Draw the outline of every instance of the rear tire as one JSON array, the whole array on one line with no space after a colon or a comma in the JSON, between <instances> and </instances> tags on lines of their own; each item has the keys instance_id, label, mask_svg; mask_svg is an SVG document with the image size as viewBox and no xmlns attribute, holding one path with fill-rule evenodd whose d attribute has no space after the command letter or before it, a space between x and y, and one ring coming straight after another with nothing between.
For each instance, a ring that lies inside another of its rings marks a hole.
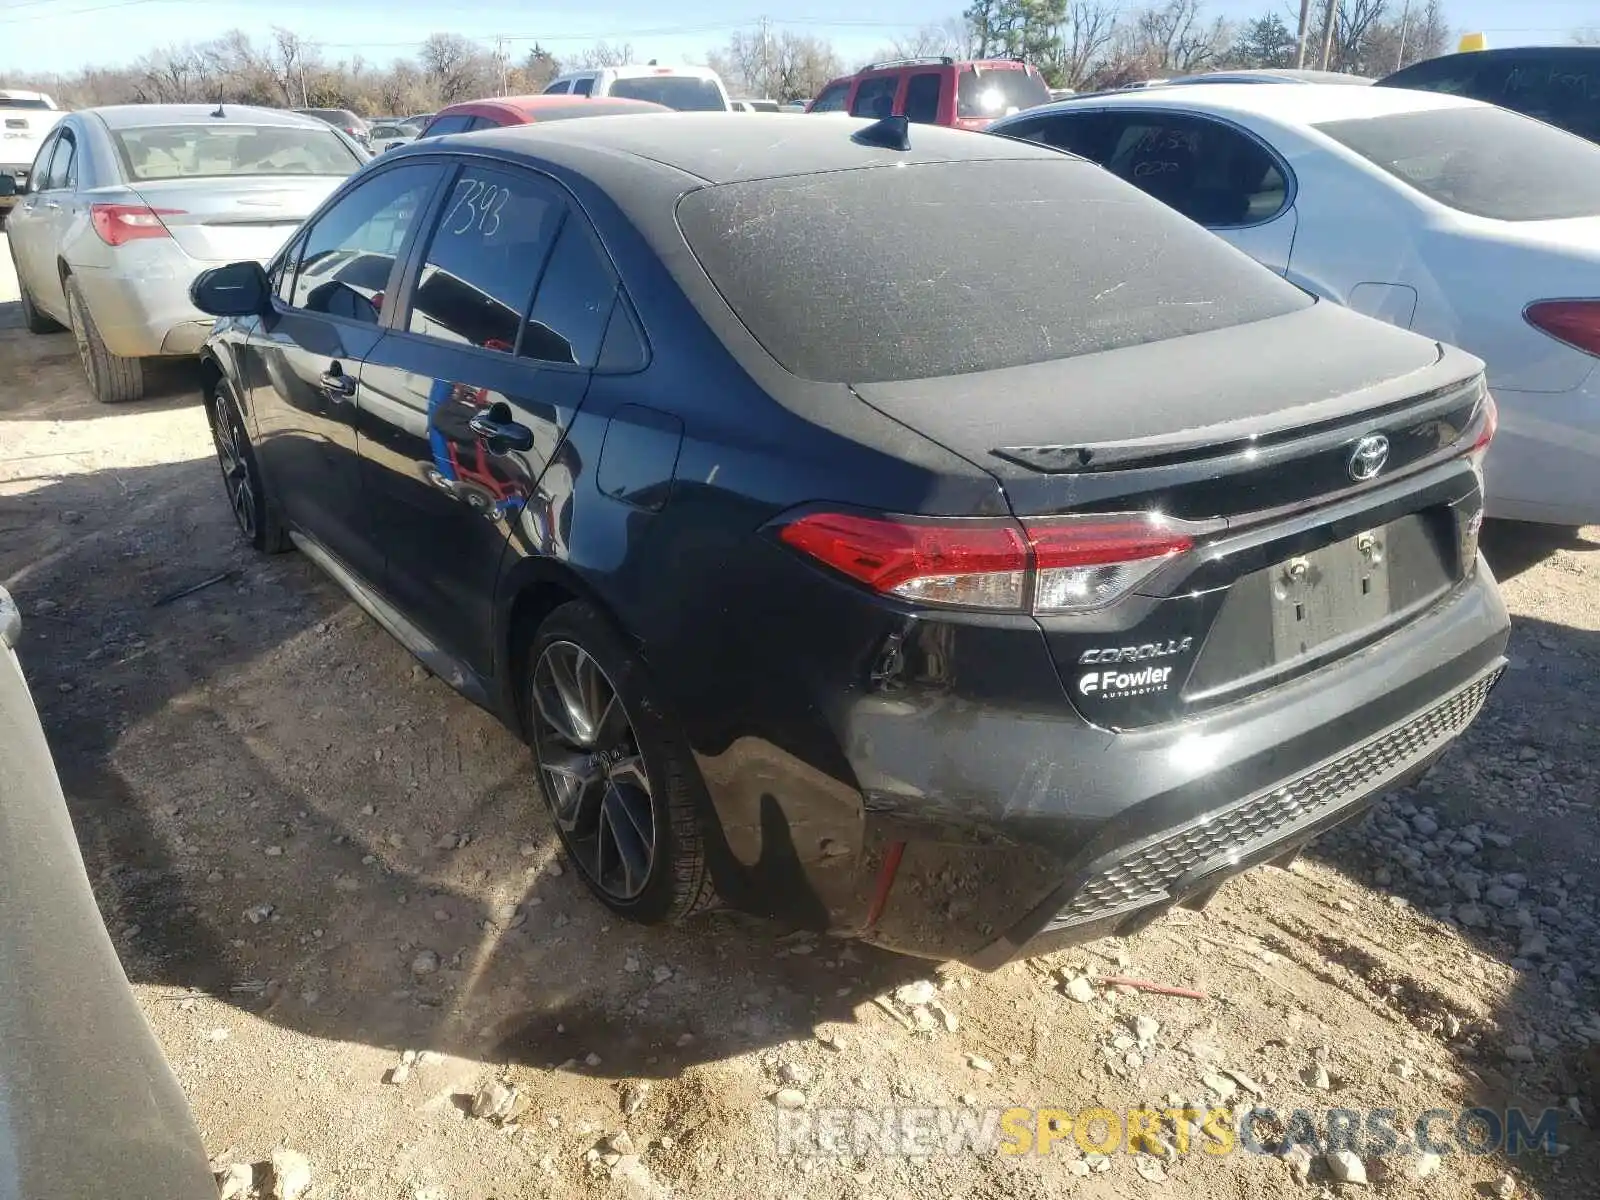
<instances>
[{"instance_id":1,"label":"rear tire","mask_svg":"<svg viewBox=\"0 0 1600 1200\"><path fill-rule=\"evenodd\" d=\"M144 379L141 360L112 354L107 348L96 326L75 278L68 276L65 286L69 318L87 380L97 400L107 404L128 402L142 399L144 392Z\"/></svg>"},{"instance_id":2,"label":"rear tire","mask_svg":"<svg viewBox=\"0 0 1600 1200\"><path fill-rule=\"evenodd\" d=\"M206 408L229 505L243 537L254 549L267 554L281 553L293 548L288 532L266 490L240 410L226 382L219 379L213 386Z\"/></svg>"},{"instance_id":3,"label":"rear tire","mask_svg":"<svg viewBox=\"0 0 1600 1200\"><path fill-rule=\"evenodd\" d=\"M602 613L584 601L572 601L556 609L537 629L523 667L528 740L533 749L540 791L549 807L568 858L595 896L614 913L643 924L677 923L714 905L715 894L700 826L704 785L690 751L655 699L643 667ZM593 737L574 737L571 700L590 702ZM627 873L623 842L637 852L649 836L648 868ZM593 782L585 786L575 782L580 774ZM561 686L576 680L576 691Z\"/></svg>"}]
</instances>

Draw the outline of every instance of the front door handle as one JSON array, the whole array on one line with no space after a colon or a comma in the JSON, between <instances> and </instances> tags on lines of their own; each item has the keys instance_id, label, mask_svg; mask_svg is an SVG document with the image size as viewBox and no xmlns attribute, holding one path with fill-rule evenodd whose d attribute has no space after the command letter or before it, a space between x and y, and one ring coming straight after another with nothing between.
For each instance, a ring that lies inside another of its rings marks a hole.
<instances>
[{"instance_id":1,"label":"front door handle","mask_svg":"<svg viewBox=\"0 0 1600 1200\"><path fill-rule=\"evenodd\" d=\"M469 421L469 428L480 439L486 443L491 452L501 454L511 450L527 452L533 448L534 440L532 431L526 426L510 419L510 410L505 404L495 404L473 416Z\"/></svg>"},{"instance_id":2,"label":"front door handle","mask_svg":"<svg viewBox=\"0 0 1600 1200\"><path fill-rule=\"evenodd\" d=\"M334 363L330 368L319 376L319 385L333 400L344 400L352 398L356 392L357 384L355 378L344 374L338 363Z\"/></svg>"}]
</instances>

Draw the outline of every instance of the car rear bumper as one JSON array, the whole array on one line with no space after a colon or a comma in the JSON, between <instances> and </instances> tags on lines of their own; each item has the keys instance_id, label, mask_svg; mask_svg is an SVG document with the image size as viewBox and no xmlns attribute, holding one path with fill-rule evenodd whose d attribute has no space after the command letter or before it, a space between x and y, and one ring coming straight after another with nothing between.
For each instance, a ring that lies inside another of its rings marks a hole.
<instances>
[{"instance_id":1,"label":"car rear bumper","mask_svg":"<svg viewBox=\"0 0 1600 1200\"><path fill-rule=\"evenodd\" d=\"M772 745L739 745L702 763L730 850L762 891L788 893L773 907L897 951L993 968L1011 960L1136 927L1180 901L1206 895L1231 874L1291 852L1331 825L1355 815L1376 795L1423 771L1473 719L1503 665L1509 622L1492 576L1480 557L1473 575L1433 609L1371 646L1267 692L1174 726L1121 734L1091 727L1066 709L1020 705L1004 711L934 693L867 694L848 699L843 720L843 752L861 788L853 793L825 772L800 773L795 759Z\"/></svg>"},{"instance_id":2,"label":"car rear bumper","mask_svg":"<svg viewBox=\"0 0 1600 1200\"><path fill-rule=\"evenodd\" d=\"M213 319L197 310L189 300L188 287L203 266L183 257L180 265L169 254L140 263L136 273L128 268L75 268L74 273L89 311L109 351L123 357L183 356L196 354L211 330Z\"/></svg>"}]
</instances>

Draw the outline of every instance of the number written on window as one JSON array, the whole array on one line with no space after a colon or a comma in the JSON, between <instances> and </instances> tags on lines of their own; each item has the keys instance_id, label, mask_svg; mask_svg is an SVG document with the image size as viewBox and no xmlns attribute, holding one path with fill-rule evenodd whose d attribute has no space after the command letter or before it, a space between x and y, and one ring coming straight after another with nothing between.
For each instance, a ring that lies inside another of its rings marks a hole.
<instances>
[{"instance_id":1,"label":"number written on window","mask_svg":"<svg viewBox=\"0 0 1600 1200\"><path fill-rule=\"evenodd\" d=\"M465 176L455 186L452 205L443 222L443 227L456 236L477 233L485 237L494 237L500 230L502 213L511 195L507 187L490 179Z\"/></svg>"}]
</instances>

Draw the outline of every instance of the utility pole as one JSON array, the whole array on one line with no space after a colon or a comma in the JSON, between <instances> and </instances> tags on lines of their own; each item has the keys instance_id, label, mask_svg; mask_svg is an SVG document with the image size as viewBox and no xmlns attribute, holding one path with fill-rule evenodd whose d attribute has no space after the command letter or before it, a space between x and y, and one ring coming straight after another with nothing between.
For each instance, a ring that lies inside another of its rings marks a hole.
<instances>
[{"instance_id":1,"label":"utility pole","mask_svg":"<svg viewBox=\"0 0 1600 1200\"><path fill-rule=\"evenodd\" d=\"M509 93L509 53L507 47L507 38L503 35L495 35L495 56L498 68L499 78L499 95L503 96Z\"/></svg>"},{"instance_id":2,"label":"utility pole","mask_svg":"<svg viewBox=\"0 0 1600 1200\"><path fill-rule=\"evenodd\" d=\"M1304 69L1307 45L1309 34L1310 4L1312 0L1300 0L1298 32L1295 65L1296 69Z\"/></svg>"},{"instance_id":3,"label":"utility pole","mask_svg":"<svg viewBox=\"0 0 1600 1200\"><path fill-rule=\"evenodd\" d=\"M1410 0L1406 0L1403 11L1400 29L1399 45L1394 69L1398 71L1404 64L1405 49L1408 33Z\"/></svg>"},{"instance_id":4,"label":"utility pole","mask_svg":"<svg viewBox=\"0 0 1600 1200\"><path fill-rule=\"evenodd\" d=\"M1320 63L1320 69L1327 71L1329 67L1337 11L1339 0L1327 0L1325 12L1325 24Z\"/></svg>"}]
</instances>

